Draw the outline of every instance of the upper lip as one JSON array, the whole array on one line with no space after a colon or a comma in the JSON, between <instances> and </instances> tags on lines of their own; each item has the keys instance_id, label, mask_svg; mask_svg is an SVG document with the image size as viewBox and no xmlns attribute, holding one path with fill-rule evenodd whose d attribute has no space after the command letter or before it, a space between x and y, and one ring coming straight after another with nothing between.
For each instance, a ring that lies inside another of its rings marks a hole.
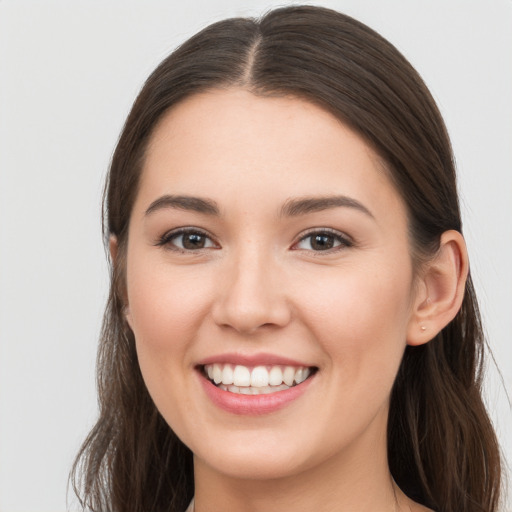
<instances>
[{"instance_id":1,"label":"upper lip","mask_svg":"<svg viewBox=\"0 0 512 512\"><path fill-rule=\"evenodd\" d=\"M233 353L224 353L222 354L214 355L205 358L198 362L198 366L202 366L210 364L229 364L246 366L250 367L261 366L285 366L308 367L312 367L313 365L280 355L268 353L247 354Z\"/></svg>"}]
</instances>

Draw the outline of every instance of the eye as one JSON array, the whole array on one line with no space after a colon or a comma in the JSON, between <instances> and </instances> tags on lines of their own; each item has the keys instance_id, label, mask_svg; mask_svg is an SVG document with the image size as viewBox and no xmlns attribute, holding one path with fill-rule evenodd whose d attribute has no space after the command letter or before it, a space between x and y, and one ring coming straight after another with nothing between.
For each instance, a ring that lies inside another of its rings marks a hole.
<instances>
[{"instance_id":1,"label":"eye","mask_svg":"<svg viewBox=\"0 0 512 512\"><path fill-rule=\"evenodd\" d=\"M293 249L316 251L317 252L352 246L352 242L346 237L337 231L331 230L320 230L311 232L301 238L293 247Z\"/></svg>"},{"instance_id":2,"label":"eye","mask_svg":"<svg viewBox=\"0 0 512 512\"><path fill-rule=\"evenodd\" d=\"M165 234L156 245L163 246L167 246L171 249L185 251L193 251L211 248L217 248L217 246L209 236L203 232L196 229L180 229Z\"/></svg>"}]
</instances>

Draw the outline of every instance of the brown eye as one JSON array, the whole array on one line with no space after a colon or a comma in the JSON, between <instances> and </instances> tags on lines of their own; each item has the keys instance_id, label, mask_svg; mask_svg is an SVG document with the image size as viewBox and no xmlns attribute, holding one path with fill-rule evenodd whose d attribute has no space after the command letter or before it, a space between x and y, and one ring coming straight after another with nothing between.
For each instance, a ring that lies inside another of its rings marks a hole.
<instances>
[{"instance_id":1,"label":"brown eye","mask_svg":"<svg viewBox=\"0 0 512 512\"><path fill-rule=\"evenodd\" d=\"M206 238L204 235L197 233L189 233L181 235L183 248L190 250L199 249L204 248L206 243Z\"/></svg>"},{"instance_id":2,"label":"brown eye","mask_svg":"<svg viewBox=\"0 0 512 512\"><path fill-rule=\"evenodd\" d=\"M311 237L310 245L313 250L327 250L333 248L335 243L334 235L318 234Z\"/></svg>"},{"instance_id":3,"label":"brown eye","mask_svg":"<svg viewBox=\"0 0 512 512\"><path fill-rule=\"evenodd\" d=\"M328 231L320 231L311 233L304 237L296 244L295 249L307 250L319 252L338 248L349 247L353 244L347 239L337 232L332 233Z\"/></svg>"},{"instance_id":4,"label":"brown eye","mask_svg":"<svg viewBox=\"0 0 512 512\"><path fill-rule=\"evenodd\" d=\"M210 237L199 231L190 229L188 230L181 230L169 233L163 236L157 245L164 246L170 249L185 251L193 251L210 248L214 248L217 246Z\"/></svg>"}]
</instances>

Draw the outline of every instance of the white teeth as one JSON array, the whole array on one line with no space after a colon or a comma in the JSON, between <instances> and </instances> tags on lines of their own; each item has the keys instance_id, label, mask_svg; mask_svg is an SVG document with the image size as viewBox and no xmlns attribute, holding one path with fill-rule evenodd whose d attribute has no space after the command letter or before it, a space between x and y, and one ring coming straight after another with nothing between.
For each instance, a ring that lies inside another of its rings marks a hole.
<instances>
[{"instance_id":1,"label":"white teeth","mask_svg":"<svg viewBox=\"0 0 512 512\"><path fill-rule=\"evenodd\" d=\"M222 369L220 365L218 364L214 364L213 367L213 379L215 383L215 384L219 384L222 380Z\"/></svg>"},{"instance_id":2,"label":"white teeth","mask_svg":"<svg viewBox=\"0 0 512 512\"><path fill-rule=\"evenodd\" d=\"M280 367L279 366L275 366L273 367L272 367L269 373L268 383L272 386L276 386L281 384L283 381L283 373Z\"/></svg>"},{"instance_id":3,"label":"white teeth","mask_svg":"<svg viewBox=\"0 0 512 512\"><path fill-rule=\"evenodd\" d=\"M243 386L247 387L251 385L251 374L249 369L246 366L236 365L233 374L233 381L234 385L239 386Z\"/></svg>"},{"instance_id":4,"label":"white teeth","mask_svg":"<svg viewBox=\"0 0 512 512\"><path fill-rule=\"evenodd\" d=\"M257 366L252 369L242 365L222 364L217 363L205 365L204 369L209 379L223 389L238 393L249 394L253 392L249 389L238 389L241 388L251 388L257 390L257 394L261 393L277 391L279 386L285 386L286 389L295 384L299 384L305 381L311 374L311 368L305 367L281 366L273 366L269 367L261 366Z\"/></svg>"},{"instance_id":5,"label":"white teeth","mask_svg":"<svg viewBox=\"0 0 512 512\"><path fill-rule=\"evenodd\" d=\"M294 380L295 374L295 368L294 368L290 366L286 366L283 372L283 380L286 385L291 386L292 386Z\"/></svg>"},{"instance_id":6,"label":"white teeth","mask_svg":"<svg viewBox=\"0 0 512 512\"><path fill-rule=\"evenodd\" d=\"M253 369L251 373L251 386L258 387L264 387L268 386L269 382L269 373L266 368L262 366L258 366Z\"/></svg>"},{"instance_id":7,"label":"white teeth","mask_svg":"<svg viewBox=\"0 0 512 512\"><path fill-rule=\"evenodd\" d=\"M234 373L232 368L231 365L225 365L222 371L222 383L225 385L229 385L233 384L233 373Z\"/></svg>"},{"instance_id":8,"label":"white teeth","mask_svg":"<svg viewBox=\"0 0 512 512\"><path fill-rule=\"evenodd\" d=\"M219 384L219 388L225 391L228 391L232 393L238 394L253 395L268 394L289 389L291 388L283 384L276 386L254 387L240 387L232 385L227 386L223 384Z\"/></svg>"},{"instance_id":9,"label":"white teeth","mask_svg":"<svg viewBox=\"0 0 512 512\"><path fill-rule=\"evenodd\" d=\"M310 373L310 369L308 368L299 368L295 373L295 377L294 379L297 384L299 384L305 380L306 380Z\"/></svg>"}]
</instances>

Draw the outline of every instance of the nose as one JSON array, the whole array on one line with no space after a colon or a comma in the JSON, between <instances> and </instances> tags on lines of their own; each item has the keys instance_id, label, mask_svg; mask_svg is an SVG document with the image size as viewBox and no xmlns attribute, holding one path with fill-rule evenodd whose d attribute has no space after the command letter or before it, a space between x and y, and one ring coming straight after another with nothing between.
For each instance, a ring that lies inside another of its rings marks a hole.
<instances>
[{"instance_id":1,"label":"nose","mask_svg":"<svg viewBox=\"0 0 512 512\"><path fill-rule=\"evenodd\" d=\"M231 328L240 333L251 334L258 332L262 328L272 328L283 327L288 324L291 318L291 308L286 296L286 288L283 277L276 264L272 259L254 251L250 254L241 254L233 260L225 263L225 267L218 277L218 286L215 303L212 308L212 315L215 322L219 326Z\"/></svg>"}]
</instances>

